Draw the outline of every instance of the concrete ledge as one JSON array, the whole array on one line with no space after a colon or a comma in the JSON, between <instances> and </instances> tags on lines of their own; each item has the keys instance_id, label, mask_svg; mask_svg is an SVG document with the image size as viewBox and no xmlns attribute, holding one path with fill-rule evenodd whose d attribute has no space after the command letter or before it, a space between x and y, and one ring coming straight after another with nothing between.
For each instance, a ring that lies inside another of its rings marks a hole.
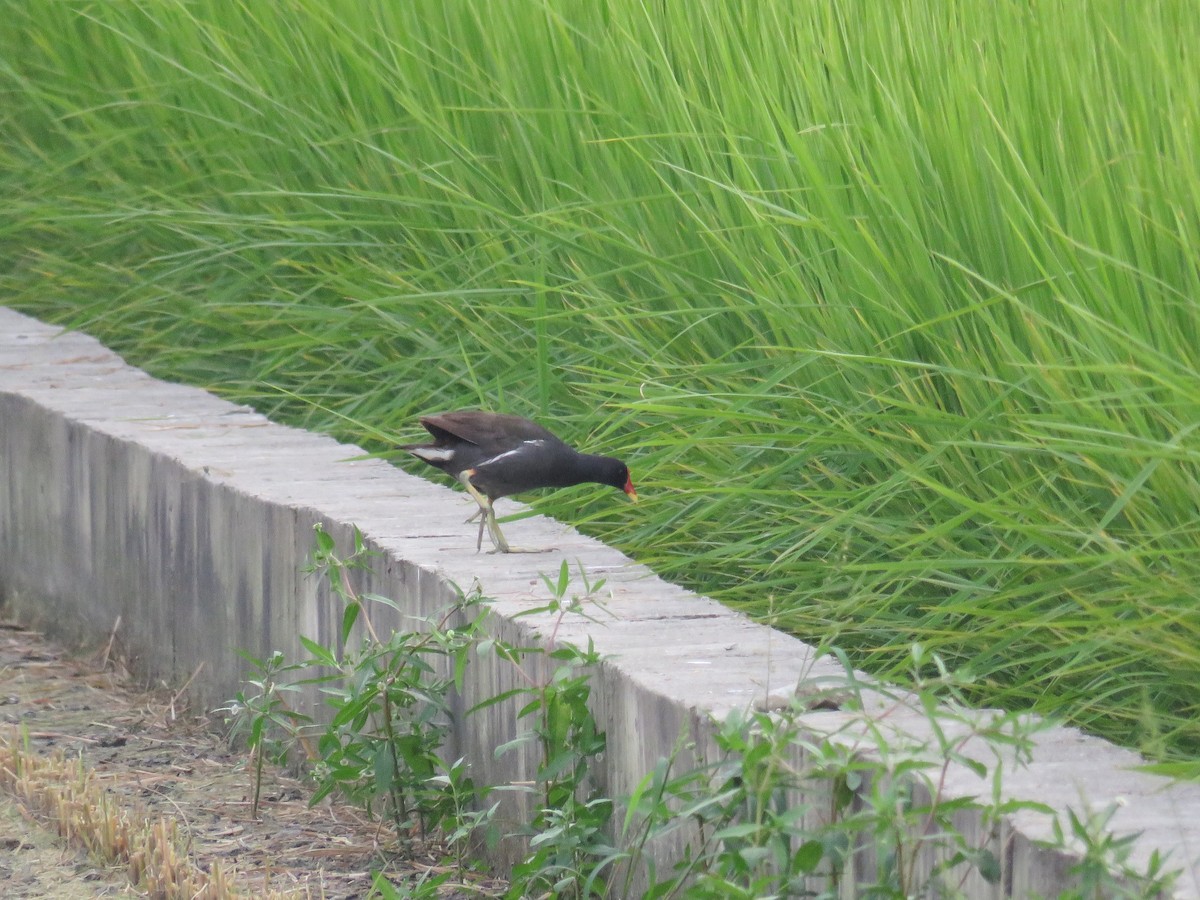
<instances>
[{"instance_id":1,"label":"concrete ledge","mask_svg":"<svg viewBox=\"0 0 1200 900\"><path fill-rule=\"evenodd\" d=\"M177 685L200 671L189 692L195 701L210 707L234 696L245 668L236 650L301 657L300 634L331 643L341 616L316 579L300 574L318 521L346 548L354 525L381 554L358 588L391 597L416 616L433 615L476 580L493 599L497 636L524 644L540 640L552 623L545 617L512 617L548 600L539 575L556 573L562 559L609 583L612 619L598 625L570 617L558 628L559 641L592 641L608 659L597 675L593 696L610 745L597 779L615 796L628 793L685 732L702 748L712 745L710 715L752 704L770 692L790 692L803 680L839 679L843 673L805 644L661 580L614 550L541 516L510 523L505 531L516 545L558 547L554 553L501 557L475 553L475 529L462 523L473 507L458 494L374 460L352 461L361 449L279 424L199 390L154 380L93 340L0 308L0 608L69 640L102 640L120 618L120 638L143 676ZM1200 897L1200 785L1179 786L1135 771L1139 756L1066 728L1042 733L1033 764L1006 774L1005 790L1013 799L1036 799L1060 809L1099 809L1120 802L1111 826L1118 836L1141 831L1130 862L1143 867L1154 850L1170 854L1168 867L1185 869L1176 897ZM1001 885L968 885L974 897L1053 895L1067 888L1071 859L1036 847L1052 835L1046 817L1020 812L989 835L1005 870ZM515 736L512 705L493 707L456 731L451 752L470 758L478 780L499 784L524 778L514 757L495 760L491 749ZM514 687L512 670L480 660L471 673L468 702ZM857 726L851 713L813 712L805 723L816 734L853 735ZM945 787L949 796L985 795L990 788L965 769L951 769ZM919 716L891 708L887 726L920 735L926 727ZM374 616L377 627L406 627L403 621ZM984 834L982 822L963 825Z\"/></svg>"}]
</instances>

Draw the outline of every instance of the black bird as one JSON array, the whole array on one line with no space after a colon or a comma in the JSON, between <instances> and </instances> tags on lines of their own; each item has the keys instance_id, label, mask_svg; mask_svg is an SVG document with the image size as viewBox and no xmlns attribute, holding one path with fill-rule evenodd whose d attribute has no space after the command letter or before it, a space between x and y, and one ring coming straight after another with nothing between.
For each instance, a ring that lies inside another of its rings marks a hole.
<instances>
[{"instance_id":1,"label":"black bird","mask_svg":"<svg viewBox=\"0 0 1200 900\"><path fill-rule=\"evenodd\" d=\"M481 518L476 550L481 549L483 531L486 526L496 550L505 553L514 552L500 532L492 504L495 499L539 488L557 488L592 482L608 485L622 490L636 502L638 498L625 463L614 458L578 452L537 423L518 416L479 411L457 411L422 417L420 422L434 438L434 444L406 445L401 448L458 479L479 505Z\"/></svg>"}]
</instances>

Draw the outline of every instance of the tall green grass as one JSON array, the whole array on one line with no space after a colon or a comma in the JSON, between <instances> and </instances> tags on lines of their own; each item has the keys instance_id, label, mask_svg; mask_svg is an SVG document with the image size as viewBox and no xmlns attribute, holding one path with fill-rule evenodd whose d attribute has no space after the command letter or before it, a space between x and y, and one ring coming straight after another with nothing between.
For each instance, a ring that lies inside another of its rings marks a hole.
<instances>
[{"instance_id":1,"label":"tall green grass","mask_svg":"<svg viewBox=\"0 0 1200 900\"><path fill-rule=\"evenodd\" d=\"M876 673L902 672L916 640L975 675L983 701L1053 711L1161 759L1193 759L1200 750L1200 376L1199 18L1185 4L1055 0L977 4L845 2L728 4L716 0L498 3L161 0L37 3L0 1L0 180L8 213L0 222L2 302L93 332L153 372L201 384L280 416L382 448L412 436L420 412L478 405L542 417L573 442L626 457L645 502L635 508L585 488L548 497L538 505L619 545L660 572L815 640L837 641Z\"/></svg>"}]
</instances>

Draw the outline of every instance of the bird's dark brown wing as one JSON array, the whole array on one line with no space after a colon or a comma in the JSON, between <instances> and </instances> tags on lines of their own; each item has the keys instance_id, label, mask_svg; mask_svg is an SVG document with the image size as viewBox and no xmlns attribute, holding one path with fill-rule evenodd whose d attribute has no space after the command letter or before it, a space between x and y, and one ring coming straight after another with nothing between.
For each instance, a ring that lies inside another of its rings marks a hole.
<instances>
[{"instance_id":1,"label":"bird's dark brown wing","mask_svg":"<svg viewBox=\"0 0 1200 900\"><path fill-rule=\"evenodd\" d=\"M548 430L534 422L519 416L479 411L456 411L422 417L419 422L439 441L461 440L494 452L503 452L517 447L527 441L541 440L557 444L562 442Z\"/></svg>"}]
</instances>

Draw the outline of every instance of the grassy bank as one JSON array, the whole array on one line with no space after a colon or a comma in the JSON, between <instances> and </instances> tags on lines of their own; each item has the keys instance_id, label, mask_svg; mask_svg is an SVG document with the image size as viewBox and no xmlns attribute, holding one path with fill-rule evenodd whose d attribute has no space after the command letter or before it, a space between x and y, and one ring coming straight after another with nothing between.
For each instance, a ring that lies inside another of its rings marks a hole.
<instances>
[{"instance_id":1,"label":"grassy bank","mask_svg":"<svg viewBox=\"0 0 1200 900\"><path fill-rule=\"evenodd\" d=\"M1200 522L1200 268L1200 163L1195 152L1200 22L1181 4L1071 3L723 4L570 3L236 4L218 0L32 4L0 1L0 179L9 213L0 223L0 302L92 332L157 374L198 383L272 413L382 449L413 432L419 412L478 405L542 417L572 441L626 457L645 502L634 509L607 492L569 491L539 505L621 546L662 573L813 639L833 639L876 673L902 671L917 640L973 674L987 703L1061 711L1087 727L1166 759L1200 752Z\"/></svg>"}]
</instances>

